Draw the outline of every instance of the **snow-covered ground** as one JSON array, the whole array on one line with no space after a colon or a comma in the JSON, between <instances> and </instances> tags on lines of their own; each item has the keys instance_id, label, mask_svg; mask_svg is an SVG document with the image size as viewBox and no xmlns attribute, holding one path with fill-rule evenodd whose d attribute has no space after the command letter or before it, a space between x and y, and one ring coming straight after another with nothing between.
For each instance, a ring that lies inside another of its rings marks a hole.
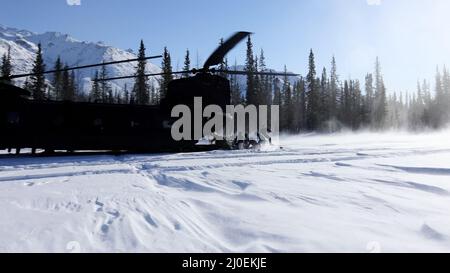
<instances>
[{"instance_id":1,"label":"snow-covered ground","mask_svg":"<svg viewBox=\"0 0 450 273\"><path fill-rule=\"evenodd\" d=\"M156 155L90 156L35 158L0 158L0 251L107 252L321 252L450 252L450 131L431 134L410 135L405 133L314 135L281 138L283 149L260 151L219 151L200 153Z\"/></svg>"}]
</instances>

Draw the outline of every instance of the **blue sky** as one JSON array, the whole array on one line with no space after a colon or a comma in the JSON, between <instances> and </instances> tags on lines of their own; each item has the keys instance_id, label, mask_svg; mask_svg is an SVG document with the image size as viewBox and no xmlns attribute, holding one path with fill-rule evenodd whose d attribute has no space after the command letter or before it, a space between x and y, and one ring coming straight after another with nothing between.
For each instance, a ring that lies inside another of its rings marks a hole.
<instances>
[{"instance_id":1,"label":"blue sky","mask_svg":"<svg viewBox=\"0 0 450 273\"><path fill-rule=\"evenodd\" d=\"M141 38L145 41L150 54L159 54L166 44L171 52L174 67L182 67L183 57L186 48L190 48L195 65L197 51L201 63L217 45L219 39L239 30L253 31L255 50L264 49L269 67L282 70L285 63L290 71L306 74L308 50L312 47L316 55L318 70L325 65L328 69L332 54L336 56L341 80L350 77L362 79L366 73L372 71L375 57L380 57L388 89L392 91L414 90L419 78L432 79L437 65L450 64L450 37L447 32L450 22L450 1L446 0L254 0L229 0L225 1L209 0L81 0L80 5L70 5L80 0L3 0L0 11L0 24L39 32L56 31L67 33L80 40L99 41L126 49L136 49ZM229 54L228 61L242 63L245 55L245 49L243 43Z\"/></svg>"}]
</instances>

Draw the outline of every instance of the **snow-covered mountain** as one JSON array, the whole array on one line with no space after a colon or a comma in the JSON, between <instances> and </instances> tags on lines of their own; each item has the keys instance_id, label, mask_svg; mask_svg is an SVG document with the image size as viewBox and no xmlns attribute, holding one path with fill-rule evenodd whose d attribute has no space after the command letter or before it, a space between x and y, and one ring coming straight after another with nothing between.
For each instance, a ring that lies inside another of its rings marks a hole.
<instances>
[{"instance_id":1,"label":"snow-covered mountain","mask_svg":"<svg viewBox=\"0 0 450 273\"><path fill-rule=\"evenodd\" d=\"M41 43L45 62L47 69L52 69L56 60L59 55L63 62L70 66L77 66L105 62L136 58L136 56L131 50L124 50L98 42L97 43L81 41L77 40L69 35L56 32L48 32L40 34L25 30L21 30L0 25L0 55L3 55L10 46L12 58L14 74L23 73L27 73L31 71L37 48L37 44ZM113 77L131 75L135 72L136 63L124 63L120 64L112 65L107 66L108 76ZM97 68L78 70L76 76L80 85L80 89L86 92L91 88L91 79L94 75ZM134 79L113 81L112 88L121 91L126 83L129 88L133 85ZM147 63L147 69L148 73L157 73L161 71L159 67L151 63ZM16 84L22 84L26 79L17 79ZM150 78L153 84L158 85L156 78Z\"/></svg>"},{"instance_id":2,"label":"snow-covered mountain","mask_svg":"<svg viewBox=\"0 0 450 273\"><path fill-rule=\"evenodd\" d=\"M7 52L8 48L11 48L13 67L13 74L28 73L32 70L38 43L41 43L44 57L44 61L48 70L53 68L56 60L59 55L63 62L69 66L79 66L97 63L137 58L136 54L129 50L124 50L99 42L89 42L77 40L69 35L56 32L47 32L40 34L25 30L21 30L0 25L0 56ZM108 76L113 77L131 75L135 73L135 69L136 63L121 63L123 64L107 65ZM89 68L76 71L77 80L80 84L80 88L85 93L89 91L91 87L91 78L94 78L95 71L100 68ZM125 79L111 82L113 89L120 91L124 89L125 83L130 89L134 83L134 79ZM239 74L236 78L240 86L240 90L245 94L246 86L246 76ZM147 73L157 73L161 72L160 67L151 63L147 63ZM153 77L149 79L154 86L158 86L158 77ZM244 71L244 65L238 65L229 69ZM16 85L23 85L25 78L15 80ZM288 77L292 85L299 77ZM284 76L277 76L282 85ZM271 69L267 70L274 72L277 70Z\"/></svg>"}]
</instances>

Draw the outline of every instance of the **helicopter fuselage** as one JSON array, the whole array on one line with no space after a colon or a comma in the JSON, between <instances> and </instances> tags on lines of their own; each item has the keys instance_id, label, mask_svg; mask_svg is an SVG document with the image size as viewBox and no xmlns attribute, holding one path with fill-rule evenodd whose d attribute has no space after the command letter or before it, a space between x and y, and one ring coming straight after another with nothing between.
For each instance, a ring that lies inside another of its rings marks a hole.
<instances>
[{"instance_id":1,"label":"helicopter fuselage","mask_svg":"<svg viewBox=\"0 0 450 273\"><path fill-rule=\"evenodd\" d=\"M193 107L194 97L201 97L205 104L214 104L223 107L230 103L230 92L228 80L219 76L207 74L199 74L192 77L174 80L169 84L167 93L159 105L109 104L102 103L37 100L32 100L23 95L26 91L2 83L0 93L0 149L18 149L25 148L51 150L103 150L144 152L183 151L193 151L207 149L216 149L220 146L199 146L196 141L175 141L171 135L170 125L173 121L170 112L173 107L180 104ZM219 144L222 148L223 143Z\"/></svg>"}]
</instances>

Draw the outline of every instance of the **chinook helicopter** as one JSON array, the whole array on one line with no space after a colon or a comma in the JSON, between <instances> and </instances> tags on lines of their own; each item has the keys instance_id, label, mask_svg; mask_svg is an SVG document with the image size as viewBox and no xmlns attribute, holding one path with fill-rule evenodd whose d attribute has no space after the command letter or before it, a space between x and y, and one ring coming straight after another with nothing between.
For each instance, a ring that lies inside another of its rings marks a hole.
<instances>
[{"instance_id":1,"label":"chinook helicopter","mask_svg":"<svg viewBox=\"0 0 450 273\"><path fill-rule=\"evenodd\" d=\"M158 105L116 104L83 102L40 100L31 100L29 91L15 86L4 81L37 75L32 73L27 74L13 75L7 78L0 78L0 150L15 150L18 155L21 149L28 148L34 154L38 148L50 153L57 151L102 151L157 152L200 151L218 149L228 149L233 148L227 140L216 141L211 145L200 145L198 141L175 141L171 135L171 125L174 121L171 115L171 109L175 106L181 104L193 107L194 97L201 97L204 105L217 105L224 109L231 101L231 93L229 80L217 74L225 74L248 75L245 71L221 70L213 68L222 62L226 54L251 33L247 32L237 32L219 46L211 55L201 69L193 69L189 71L181 71L171 72L175 75L189 73L191 77L175 79L169 83L167 93ZM141 59L132 59L60 69L60 71L74 70L120 63L137 61ZM298 74L269 72L252 72L256 75L295 76ZM108 81L137 77L134 75L103 79ZM147 77L161 76L166 73L146 74ZM142 59L154 59L162 56L151 56ZM49 74L57 71L45 71L41 74Z\"/></svg>"}]
</instances>

